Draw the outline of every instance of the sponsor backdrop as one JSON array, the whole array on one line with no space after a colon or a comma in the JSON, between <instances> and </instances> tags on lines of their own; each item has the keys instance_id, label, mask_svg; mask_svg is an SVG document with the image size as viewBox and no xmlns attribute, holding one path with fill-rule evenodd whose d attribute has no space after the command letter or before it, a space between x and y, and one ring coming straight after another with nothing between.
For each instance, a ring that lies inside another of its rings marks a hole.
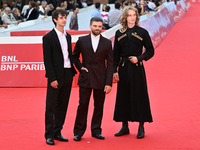
<instances>
[{"instance_id":1,"label":"sponsor backdrop","mask_svg":"<svg viewBox=\"0 0 200 150\"><path fill-rule=\"evenodd\" d=\"M39 35L36 34L35 30L32 36L31 33L32 32L22 31L20 32L14 32L10 35L14 36L20 35L21 36L25 35L27 37L10 37L0 38L0 76L1 76L0 81L0 87L46 87L47 82L46 81L43 60L42 40L42 36L46 33L46 31L42 32L38 32ZM140 25L148 30L152 39L154 46L156 47L160 44L167 34L178 20L186 13L190 6L190 4L188 1L182 0L175 5L174 2L164 3L162 7L155 14L155 12L145 16L147 18L141 20ZM114 42L114 37L115 31L121 27L119 25L111 29L102 33L102 35L108 38ZM88 33L88 31L81 31L76 33L77 35L72 35L72 43L73 49L76 42L81 33L82 34ZM73 82L73 86L77 86L77 81L78 75L76 75Z\"/></svg>"}]
</instances>

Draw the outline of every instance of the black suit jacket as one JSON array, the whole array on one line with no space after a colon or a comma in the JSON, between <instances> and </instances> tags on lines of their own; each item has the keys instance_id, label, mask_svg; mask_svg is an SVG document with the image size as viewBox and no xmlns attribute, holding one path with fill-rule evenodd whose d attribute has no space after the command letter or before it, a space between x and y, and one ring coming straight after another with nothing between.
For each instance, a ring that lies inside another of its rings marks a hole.
<instances>
[{"instance_id":1,"label":"black suit jacket","mask_svg":"<svg viewBox=\"0 0 200 150\"><path fill-rule=\"evenodd\" d=\"M94 51L92 45L91 39L91 35L89 33L89 35L81 37L79 39L76 44L75 48L73 52L73 57L76 68L80 71L80 73L78 81L79 86L84 87L98 89L102 89L107 85L108 85L112 86L113 72L114 65L113 60L113 55L111 41L107 39L100 35L100 38L96 53ZM89 72L83 71L82 72L81 67L85 67L87 68ZM81 63L79 58L81 53L82 55L82 63Z\"/></svg>"},{"instance_id":2,"label":"black suit jacket","mask_svg":"<svg viewBox=\"0 0 200 150\"><path fill-rule=\"evenodd\" d=\"M44 62L46 73L45 77L47 77L50 83L51 82L57 80L58 82L63 83L64 75L64 60L62 51L60 43L57 35L55 30L53 28L53 30L46 34L43 38L43 50ZM68 51L72 69L73 73L76 74L76 71L73 65L72 51L71 42L71 34L70 36L67 32L66 40L67 38L68 47Z\"/></svg>"},{"instance_id":3,"label":"black suit jacket","mask_svg":"<svg viewBox=\"0 0 200 150\"><path fill-rule=\"evenodd\" d=\"M31 20L37 19L39 15L39 11L38 11L34 8L28 18L27 17L30 10L30 8L29 8L26 13L25 18L28 20L26 21Z\"/></svg>"}]
</instances>

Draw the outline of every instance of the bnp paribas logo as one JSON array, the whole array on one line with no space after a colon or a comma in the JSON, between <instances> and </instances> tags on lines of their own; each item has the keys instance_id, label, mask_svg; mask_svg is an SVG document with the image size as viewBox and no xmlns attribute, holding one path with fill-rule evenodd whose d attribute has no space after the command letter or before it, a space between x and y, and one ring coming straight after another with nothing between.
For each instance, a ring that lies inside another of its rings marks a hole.
<instances>
[{"instance_id":1,"label":"bnp paribas logo","mask_svg":"<svg viewBox=\"0 0 200 150\"><path fill-rule=\"evenodd\" d=\"M23 71L28 71L41 70L45 70L44 65L44 63L42 62L22 62L17 60L17 56L1 56L1 62L0 71L14 71L18 70Z\"/></svg>"}]
</instances>

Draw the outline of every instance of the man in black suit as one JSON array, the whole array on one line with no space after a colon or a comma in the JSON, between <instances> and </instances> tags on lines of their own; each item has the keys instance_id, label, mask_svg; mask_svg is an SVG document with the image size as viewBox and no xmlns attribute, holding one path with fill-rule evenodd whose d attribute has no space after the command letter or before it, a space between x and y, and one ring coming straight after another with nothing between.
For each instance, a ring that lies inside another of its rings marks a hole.
<instances>
[{"instance_id":1,"label":"man in black suit","mask_svg":"<svg viewBox=\"0 0 200 150\"><path fill-rule=\"evenodd\" d=\"M43 37L43 43L44 61L46 73L46 77L48 78L47 94L46 99L45 125L45 133L46 143L50 145L54 145L54 140L65 141L69 140L61 135L61 130L62 130L66 115L71 89L73 78L76 72L73 66L72 54L71 39L71 35L70 35L64 31L64 26L66 25L67 11L59 9L61 10L55 10L52 14L52 19L56 27L51 31Z\"/></svg>"},{"instance_id":2,"label":"man in black suit","mask_svg":"<svg viewBox=\"0 0 200 150\"><path fill-rule=\"evenodd\" d=\"M102 30L103 22L100 18L94 17L90 21L91 34L79 38L76 44L73 54L74 62L76 67L80 73L78 81L79 87L79 104L75 123L74 128L74 141L80 141L86 129L87 121L88 107L91 94L93 90L94 105L94 109L92 121L91 126L92 136L98 139L104 139L104 136L101 135L101 125L103 113L103 107L105 98L105 94L108 94L111 90L112 82L113 74L112 76L114 66L113 59L113 55L111 41L105 38L100 34ZM81 64L79 57L82 53L82 62Z\"/></svg>"},{"instance_id":3,"label":"man in black suit","mask_svg":"<svg viewBox=\"0 0 200 150\"><path fill-rule=\"evenodd\" d=\"M27 11L25 15L25 19L28 21L29 20L33 20L38 18L39 16L39 10L36 9L37 5L36 2L32 1L30 1L29 4L29 9L27 9Z\"/></svg>"}]
</instances>

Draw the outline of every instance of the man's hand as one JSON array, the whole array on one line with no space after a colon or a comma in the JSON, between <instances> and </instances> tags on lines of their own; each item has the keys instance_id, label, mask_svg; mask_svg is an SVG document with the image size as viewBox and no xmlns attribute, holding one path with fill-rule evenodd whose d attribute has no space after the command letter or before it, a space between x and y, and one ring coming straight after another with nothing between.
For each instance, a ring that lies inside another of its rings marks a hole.
<instances>
[{"instance_id":1,"label":"man's hand","mask_svg":"<svg viewBox=\"0 0 200 150\"><path fill-rule=\"evenodd\" d=\"M132 63L134 64L138 63L138 61L137 57L133 56L130 56L129 58Z\"/></svg>"},{"instance_id":2,"label":"man's hand","mask_svg":"<svg viewBox=\"0 0 200 150\"><path fill-rule=\"evenodd\" d=\"M87 68L83 67L82 66L81 70L86 70L84 71L89 72Z\"/></svg>"},{"instance_id":3,"label":"man's hand","mask_svg":"<svg viewBox=\"0 0 200 150\"><path fill-rule=\"evenodd\" d=\"M54 88L58 88L58 83L56 79L55 81L51 82L51 86Z\"/></svg>"},{"instance_id":4,"label":"man's hand","mask_svg":"<svg viewBox=\"0 0 200 150\"><path fill-rule=\"evenodd\" d=\"M6 30L8 28L7 24L3 24L3 26Z\"/></svg>"},{"instance_id":5,"label":"man's hand","mask_svg":"<svg viewBox=\"0 0 200 150\"><path fill-rule=\"evenodd\" d=\"M107 94L111 92L112 88L111 86L107 85L106 85L104 89L104 92Z\"/></svg>"},{"instance_id":6,"label":"man's hand","mask_svg":"<svg viewBox=\"0 0 200 150\"><path fill-rule=\"evenodd\" d=\"M115 74L114 72L114 79L117 81L119 81L119 76L117 71Z\"/></svg>"},{"instance_id":7,"label":"man's hand","mask_svg":"<svg viewBox=\"0 0 200 150\"><path fill-rule=\"evenodd\" d=\"M18 20L17 22L18 24L22 22L22 20Z\"/></svg>"}]
</instances>

